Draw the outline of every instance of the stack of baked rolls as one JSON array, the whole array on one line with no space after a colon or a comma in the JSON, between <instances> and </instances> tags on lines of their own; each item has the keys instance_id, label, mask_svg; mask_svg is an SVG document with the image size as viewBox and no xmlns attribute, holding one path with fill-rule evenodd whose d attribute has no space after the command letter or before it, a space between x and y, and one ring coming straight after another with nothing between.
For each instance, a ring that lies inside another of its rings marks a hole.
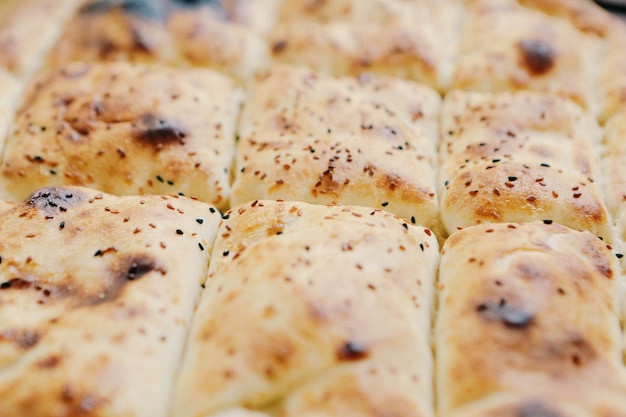
<instances>
[{"instance_id":1,"label":"stack of baked rolls","mask_svg":"<svg viewBox=\"0 0 626 417\"><path fill-rule=\"evenodd\" d=\"M474 417L597 417L626 415L626 371L624 365L624 246L626 223L626 25L588 0L36 0L5 3L0 28L0 416L7 417Z\"/></svg>"}]
</instances>

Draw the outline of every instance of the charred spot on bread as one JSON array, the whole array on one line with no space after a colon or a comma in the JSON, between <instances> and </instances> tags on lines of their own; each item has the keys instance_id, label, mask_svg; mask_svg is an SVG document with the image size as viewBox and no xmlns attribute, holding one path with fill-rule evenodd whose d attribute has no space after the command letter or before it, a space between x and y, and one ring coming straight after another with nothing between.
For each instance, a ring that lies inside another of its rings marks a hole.
<instances>
[{"instance_id":1,"label":"charred spot on bread","mask_svg":"<svg viewBox=\"0 0 626 417\"><path fill-rule=\"evenodd\" d=\"M94 295L90 295L86 304L95 305L110 302L118 298L128 283L139 280L150 272L157 270L162 270L152 258L146 255L136 255L121 258L116 265L110 269L109 278L106 282L103 290Z\"/></svg>"},{"instance_id":2,"label":"charred spot on bread","mask_svg":"<svg viewBox=\"0 0 626 417\"><path fill-rule=\"evenodd\" d=\"M34 192L27 201L27 206L36 208L36 209L47 212L65 212L71 207L79 204L85 200L85 196L80 192L75 190L71 191L62 187L46 187Z\"/></svg>"},{"instance_id":3,"label":"charred spot on bread","mask_svg":"<svg viewBox=\"0 0 626 417\"><path fill-rule=\"evenodd\" d=\"M533 314L521 308L512 305L504 298L502 298L498 301L489 301L481 304L476 307L476 310L480 316L486 320L500 322L508 328L521 330L525 329L531 325L533 321Z\"/></svg>"},{"instance_id":4,"label":"charred spot on bread","mask_svg":"<svg viewBox=\"0 0 626 417\"><path fill-rule=\"evenodd\" d=\"M151 0L96 0L86 4L80 9L79 13L84 14L101 14L108 13L116 9L141 18L152 19L160 19L163 15L163 10L158 6L158 2Z\"/></svg>"},{"instance_id":5,"label":"charred spot on bread","mask_svg":"<svg viewBox=\"0 0 626 417\"><path fill-rule=\"evenodd\" d=\"M174 4L185 7L198 7L208 5L206 6L218 7L222 7L221 0L171 0Z\"/></svg>"},{"instance_id":6,"label":"charred spot on bread","mask_svg":"<svg viewBox=\"0 0 626 417\"><path fill-rule=\"evenodd\" d=\"M7 341L12 343L24 350L30 349L34 347L40 342L41 336L38 332L28 329L23 330L19 330L11 328L4 331L0 334L0 341Z\"/></svg>"},{"instance_id":7,"label":"charred spot on bread","mask_svg":"<svg viewBox=\"0 0 626 417\"><path fill-rule=\"evenodd\" d=\"M517 46L520 58L523 65L531 74L542 75L551 70L555 64L556 52L552 46L544 41L533 39L527 39L519 42Z\"/></svg>"},{"instance_id":8,"label":"charred spot on bread","mask_svg":"<svg viewBox=\"0 0 626 417\"><path fill-rule=\"evenodd\" d=\"M548 407L544 404L540 402L534 401L530 401L525 403L520 406L516 413L517 417L561 417L561 414Z\"/></svg>"},{"instance_id":9,"label":"charred spot on bread","mask_svg":"<svg viewBox=\"0 0 626 417\"><path fill-rule=\"evenodd\" d=\"M337 359L341 361L354 361L361 360L367 358L369 354L367 348L363 345L357 342L353 341L347 341L341 345L337 351Z\"/></svg>"},{"instance_id":10,"label":"charred spot on bread","mask_svg":"<svg viewBox=\"0 0 626 417\"><path fill-rule=\"evenodd\" d=\"M151 147L158 151L168 145L177 143L183 145L186 133L166 120L151 114L146 114L140 119L133 137L141 143Z\"/></svg>"}]
</instances>

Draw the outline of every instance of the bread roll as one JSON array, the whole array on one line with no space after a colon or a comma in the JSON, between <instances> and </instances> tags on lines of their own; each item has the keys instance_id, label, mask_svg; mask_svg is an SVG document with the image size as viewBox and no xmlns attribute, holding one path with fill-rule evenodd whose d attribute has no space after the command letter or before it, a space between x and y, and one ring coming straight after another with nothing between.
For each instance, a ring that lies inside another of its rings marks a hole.
<instances>
[{"instance_id":1,"label":"bread roll","mask_svg":"<svg viewBox=\"0 0 626 417\"><path fill-rule=\"evenodd\" d=\"M207 282L193 325L175 391L172 415L179 417L203 416L236 406L287 417L322 416L432 416L432 362L429 340L434 278L439 257L437 240L431 230L411 225L389 213L362 207L323 206L286 202L254 201L229 212L220 227Z\"/></svg>"},{"instance_id":2,"label":"bread roll","mask_svg":"<svg viewBox=\"0 0 626 417\"><path fill-rule=\"evenodd\" d=\"M206 278L207 267L220 216L215 209L203 203L174 196L117 197L78 187L49 187L37 191L26 201L0 215L0 415L27 417L58 416L113 416L166 417L174 374L179 364L187 331L202 284Z\"/></svg>"},{"instance_id":3,"label":"bread roll","mask_svg":"<svg viewBox=\"0 0 626 417\"><path fill-rule=\"evenodd\" d=\"M592 94L596 72L591 68L599 58L598 48L594 38L585 36L566 20L549 17L535 10L524 8L509 0L474 0L472 4L461 37L451 88L488 92L527 90L550 93L570 98L583 107L595 111L597 107Z\"/></svg>"},{"instance_id":4,"label":"bread roll","mask_svg":"<svg viewBox=\"0 0 626 417\"><path fill-rule=\"evenodd\" d=\"M598 165L598 149L601 139L601 133L593 117L568 100L556 96L530 92L508 92L492 94L455 91L446 96L441 115L440 178L441 214L443 224L449 234L460 228L480 223L497 222L526 222L540 220L553 221L577 230L588 230L610 242L614 239L612 229L599 184L602 178Z\"/></svg>"},{"instance_id":5,"label":"bread roll","mask_svg":"<svg viewBox=\"0 0 626 417\"><path fill-rule=\"evenodd\" d=\"M46 54L60 34L65 24L70 18L82 0L25 0L11 10L8 16L0 16L0 67L22 79L27 79L34 75L43 66Z\"/></svg>"},{"instance_id":6,"label":"bread roll","mask_svg":"<svg viewBox=\"0 0 626 417\"><path fill-rule=\"evenodd\" d=\"M574 231L563 226L538 222L523 224L487 224L467 228L450 236L443 247L439 278L440 291L439 308L435 330L437 361L437 387L440 415L445 416L454 409L479 401L493 394L510 392L520 397L521 404L543 398L555 404L571 404L593 415L624 415L626 411L626 384L621 363L621 332L618 318L622 287L617 260L606 244L590 233ZM537 415L561 415L557 410ZM507 413L482 413L478 415L511 415ZM613 413L602 414L608 406Z\"/></svg>"},{"instance_id":7,"label":"bread roll","mask_svg":"<svg viewBox=\"0 0 626 417\"><path fill-rule=\"evenodd\" d=\"M235 126L243 93L229 77L202 69L175 69L119 63L75 63L59 69L45 71L30 84L16 118L15 128L7 143L1 166L1 178L11 199L23 199L36 188L47 185L75 185L86 186L119 195L182 193L211 203L220 209L227 207L230 190L229 176L235 149Z\"/></svg>"},{"instance_id":8,"label":"bread roll","mask_svg":"<svg viewBox=\"0 0 626 417\"><path fill-rule=\"evenodd\" d=\"M438 223L435 169L437 136L437 114L440 104L439 96L429 88L409 81L366 75L356 78L333 78L320 75L309 69L283 66L275 68L259 77L249 92L249 97L240 120L238 150L231 202L231 206L258 199L281 199L323 204L333 203L381 208L408 219L413 223L437 229Z\"/></svg>"},{"instance_id":9,"label":"bread roll","mask_svg":"<svg viewBox=\"0 0 626 417\"><path fill-rule=\"evenodd\" d=\"M294 63L308 66L326 74L339 75L355 75L365 71L400 77L423 82L441 91L447 87L452 69L460 21L463 11L462 2L457 0L381 1L340 0L336 1L289 0L283 3L280 22L269 37L273 58L280 63Z\"/></svg>"},{"instance_id":10,"label":"bread roll","mask_svg":"<svg viewBox=\"0 0 626 417\"><path fill-rule=\"evenodd\" d=\"M242 81L248 80L255 71L267 65L268 52L266 44L255 28L264 29L274 20L276 0L257 0L254 17L244 11L250 8L245 6L250 0L235 3L231 1L211 2L168 0L139 0L123 2L112 0L87 0L65 28L59 40L49 56L48 65L55 67L78 61L124 61L166 64L179 67L194 66L207 67L224 72Z\"/></svg>"}]
</instances>

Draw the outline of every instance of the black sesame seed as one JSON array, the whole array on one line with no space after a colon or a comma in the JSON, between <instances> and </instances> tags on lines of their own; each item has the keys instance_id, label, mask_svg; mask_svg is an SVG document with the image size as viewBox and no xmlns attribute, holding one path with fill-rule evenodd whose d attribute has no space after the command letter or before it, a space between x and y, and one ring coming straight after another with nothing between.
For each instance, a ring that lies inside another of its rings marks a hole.
<instances>
[{"instance_id":1,"label":"black sesame seed","mask_svg":"<svg viewBox=\"0 0 626 417\"><path fill-rule=\"evenodd\" d=\"M198 245L201 251L204 251L204 245L203 247L202 243L198 243Z\"/></svg>"},{"instance_id":2,"label":"black sesame seed","mask_svg":"<svg viewBox=\"0 0 626 417\"><path fill-rule=\"evenodd\" d=\"M221 217L225 220L226 220L230 218L230 215L228 214L226 214Z\"/></svg>"},{"instance_id":3,"label":"black sesame seed","mask_svg":"<svg viewBox=\"0 0 626 417\"><path fill-rule=\"evenodd\" d=\"M623 258L624 255L620 253L616 253L616 257L619 259Z\"/></svg>"},{"instance_id":4,"label":"black sesame seed","mask_svg":"<svg viewBox=\"0 0 626 417\"><path fill-rule=\"evenodd\" d=\"M52 169L48 172L52 175L56 175L57 173L57 171L53 169Z\"/></svg>"},{"instance_id":5,"label":"black sesame seed","mask_svg":"<svg viewBox=\"0 0 626 417\"><path fill-rule=\"evenodd\" d=\"M9 281L5 282L4 281L1 285L0 283L0 289L7 289L11 287L11 282Z\"/></svg>"},{"instance_id":6,"label":"black sesame seed","mask_svg":"<svg viewBox=\"0 0 626 417\"><path fill-rule=\"evenodd\" d=\"M411 220L410 218L412 224L415 224L416 222L415 217L413 216L411 216Z\"/></svg>"},{"instance_id":7,"label":"black sesame seed","mask_svg":"<svg viewBox=\"0 0 626 417\"><path fill-rule=\"evenodd\" d=\"M228 256L229 255L229 251L225 251L221 254L224 256Z\"/></svg>"},{"instance_id":8,"label":"black sesame seed","mask_svg":"<svg viewBox=\"0 0 626 417\"><path fill-rule=\"evenodd\" d=\"M215 213L216 211L216 209L212 207L209 208L209 209L211 213Z\"/></svg>"},{"instance_id":9,"label":"black sesame seed","mask_svg":"<svg viewBox=\"0 0 626 417\"><path fill-rule=\"evenodd\" d=\"M448 186L449 184L449 180L445 180L444 182L444 186Z\"/></svg>"},{"instance_id":10,"label":"black sesame seed","mask_svg":"<svg viewBox=\"0 0 626 417\"><path fill-rule=\"evenodd\" d=\"M508 176L508 180L512 182L517 180L517 177L515 176Z\"/></svg>"},{"instance_id":11,"label":"black sesame seed","mask_svg":"<svg viewBox=\"0 0 626 417\"><path fill-rule=\"evenodd\" d=\"M173 184L174 186L174 181L170 180L167 181L168 185L172 186Z\"/></svg>"},{"instance_id":12,"label":"black sesame seed","mask_svg":"<svg viewBox=\"0 0 626 417\"><path fill-rule=\"evenodd\" d=\"M501 159L494 159L493 158L492 163L497 163L501 161Z\"/></svg>"},{"instance_id":13,"label":"black sesame seed","mask_svg":"<svg viewBox=\"0 0 626 417\"><path fill-rule=\"evenodd\" d=\"M183 235L184 232L180 229L176 229L176 234L181 235Z\"/></svg>"},{"instance_id":14,"label":"black sesame seed","mask_svg":"<svg viewBox=\"0 0 626 417\"><path fill-rule=\"evenodd\" d=\"M196 221L198 224L203 224L204 220L201 218L197 218Z\"/></svg>"},{"instance_id":15,"label":"black sesame seed","mask_svg":"<svg viewBox=\"0 0 626 417\"><path fill-rule=\"evenodd\" d=\"M101 256L102 254L102 252L99 248L94 254L95 258L97 256Z\"/></svg>"},{"instance_id":16,"label":"black sesame seed","mask_svg":"<svg viewBox=\"0 0 626 417\"><path fill-rule=\"evenodd\" d=\"M402 225L407 231L408 229L408 224L407 223L403 223Z\"/></svg>"},{"instance_id":17,"label":"black sesame seed","mask_svg":"<svg viewBox=\"0 0 626 417\"><path fill-rule=\"evenodd\" d=\"M550 167L550 165L546 163L541 163L540 166L545 167Z\"/></svg>"},{"instance_id":18,"label":"black sesame seed","mask_svg":"<svg viewBox=\"0 0 626 417\"><path fill-rule=\"evenodd\" d=\"M545 219L547 220L543 220L543 223L549 225L553 223L553 220Z\"/></svg>"},{"instance_id":19,"label":"black sesame seed","mask_svg":"<svg viewBox=\"0 0 626 417\"><path fill-rule=\"evenodd\" d=\"M157 175L156 178L159 182L163 183L164 182L163 178L159 175Z\"/></svg>"},{"instance_id":20,"label":"black sesame seed","mask_svg":"<svg viewBox=\"0 0 626 417\"><path fill-rule=\"evenodd\" d=\"M381 205L382 207L386 207L389 203L386 201L384 202L382 202Z\"/></svg>"},{"instance_id":21,"label":"black sesame seed","mask_svg":"<svg viewBox=\"0 0 626 417\"><path fill-rule=\"evenodd\" d=\"M424 246L421 242L420 245L419 245L422 252L424 251Z\"/></svg>"},{"instance_id":22,"label":"black sesame seed","mask_svg":"<svg viewBox=\"0 0 626 417\"><path fill-rule=\"evenodd\" d=\"M62 221L59 225L59 229L64 229L65 225L65 221Z\"/></svg>"}]
</instances>

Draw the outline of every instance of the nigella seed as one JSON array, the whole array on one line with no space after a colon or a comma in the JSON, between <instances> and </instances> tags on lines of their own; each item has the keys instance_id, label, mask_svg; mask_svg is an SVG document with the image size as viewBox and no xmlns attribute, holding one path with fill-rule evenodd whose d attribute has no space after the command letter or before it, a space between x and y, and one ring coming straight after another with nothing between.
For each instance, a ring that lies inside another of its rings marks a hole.
<instances>
[{"instance_id":1,"label":"nigella seed","mask_svg":"<svg viewBox=\"0 0 626 417\"><path fill-rule=\"evenodd\" d=\"M216 211L216 209L212 207L209 208L209 209L211 213L215 213Z\"/></svg>"},{"instance_id":2,"label":"nigella seed","mask_svg":"<svg viewBox=\"0 0 626 417\"><path fill-rule=\"evenodd\" d=\"M616 256L618 259L622 259L624 255L620 253L616 253Z\"/></svg>"},{"instance_id":3,"label":"nigella seed","mask_svg":"<svg viewBox=\"0 0 626 417\"><path fill-rule=\"evenodd\" d=\"M226 214L221 217L225 220L226 220L230 218L230 215L228 214Z\"/></svg>"},{"instance_id":4,"label":"nigella seed","mask_svg":"<svg viewBox=\"0 0 626 417\"><path fill-rule=\"evenodd\" d=\"M411 220L410 218L412 224L415 224L416 222L415 217L413 216L411 216Z\"/></svg>"},{"instance_id":5,"label":"nigella seed","mask_svg":"<svg viewBox=\"0 0 626 417\"><path fill-rule=\"evenodd\" d=\"M386 207L389 203L386 201L384 202L382 202L381 205L382 207Z\"/></svg>"},{"instance_id":6,"label":"nigella seed","mask_svg":"<svg viewBox=\"0 0 626 417\"><path fill-rule=\"evenodd\" d=\"M176 234L181 235L185 234L184 233L181 229L176 229Z\"/></svg>"},{"instance_id":7,"label":"nigella seed","mask_svg":"<svg viewBox=\"0 0 626 417\"><path fill-rule=\"evenodd\" d=\"M544 220L543 219L543 223L549 225L553 223L553 221L548 219Z\"/></svg>"},{"instance_id":8,"label":"nigella seed","mask_svg":"<svg viewBox=\"0 0 626 417\"><path fill-rule=\"evenodd\" d=\"M204 220L200 218L197 218L196 221L198 224L203 224Z\"/></svg>"},{"instance_id":9,"label":"nigella seed","mask_svg":"<svg viewBox=\"0 0 626 417\"><path fill-rule=\"evenodd\" d=\"M204 251L204 245L203 247L202 243L198 243L198 245L201 251Z\"/></svg>"},{"instance_id":10,"label":"nigella seed","mask_svg":"<svg viewBox=\"0 0 626 417\"><path fill-rule=\"evenodd\" d=\"M65 221L62 221L59 225L59 229L64 229L65 225Z\"/></svg>"},{"instance_id":11,"label":"nigella seed","mask_svg":"<svg viewBox=\"0 0 626 417\"><path fill-rule=\"evenodd\" d=\"M224 256L228 256L229 255L229 251L227 251L229 250L225 251L221 254Z\"/></svg>"}]
</instances>

